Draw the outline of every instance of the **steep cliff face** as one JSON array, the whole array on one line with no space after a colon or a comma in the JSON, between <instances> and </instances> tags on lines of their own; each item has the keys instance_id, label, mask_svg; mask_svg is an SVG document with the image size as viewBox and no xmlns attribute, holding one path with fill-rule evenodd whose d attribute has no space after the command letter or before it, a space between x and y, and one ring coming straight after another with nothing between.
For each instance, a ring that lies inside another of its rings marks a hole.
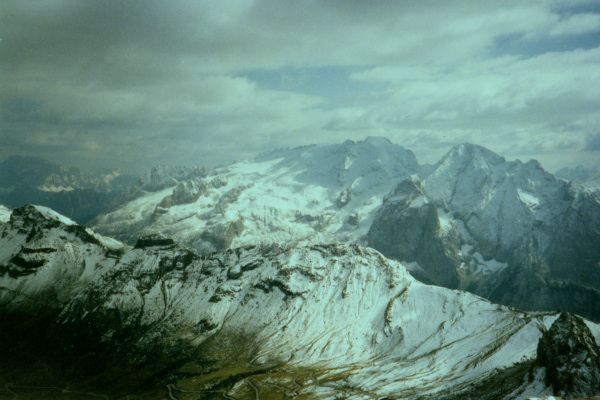
<instances>
[{"instance_id":1,"label":"steep cliff face","mask_svg":"<svg viewBox=\"0 0 600 400\"><path fill-rule=\"evenodd\" d=\"M382 206L377 212L367 235L367 243L389 257L408 262L415 262L427 268L413 271L416 276L424 281L433 282L446 287L455 288L459 287L459 279L458 270L460 263L459 251L460 247L460 236L453 230L448 228L444 221L444 212L428 199L418 178L414 177L404 181L398 185L392 193L384 198Z\"/></svg>"},{"instance_id":2,"label":"steep cliff face","mask_svg":"<svg viewBox=\"0 0 600 400\"><path fill-rule=\"evenodd\" d=\"M425 282L467 290L502 304L533 310L567 310L600 321L600 199L591 192L574 186L549 174L536 162L511 162L480 146L465 144L456 146L434 166L421 169L412 153L382 138L369 138L363 141L279 150L261 155L251 162L241 162L209 172L154 173L158 176L172 176L172 181L156 178L165 189L147 193L97 220L95 226L101 232L134 245L139 235L161 232L203 254L249 244L268 243L310 244L334 241L367 244L388 256L405 262L414 275Z\"/></svg>"},{"instance_id":3,"label":"steep cliff face","mask_svg":"<svg viewBox=\"0 0 600 400\"><path fill-rule=\"evenodd\" d=\"M510 162L482 147L471 145L460 145L452 149L429 173L422 182L413 180L400 184L384 203L375 218L366 242L386 255L404 261L416 261L415 274L427 276L430 281L444 286L465 289L500 303L527 309L550 310L570 310L596 319L600 318L600 293L597 289L600 279L600 200L590 192L577 189L547 173L534 161L526 163ZM415 249L418 242L422 247L412 252L396 251L407 246Z\"/></svg>"}]
</instances>

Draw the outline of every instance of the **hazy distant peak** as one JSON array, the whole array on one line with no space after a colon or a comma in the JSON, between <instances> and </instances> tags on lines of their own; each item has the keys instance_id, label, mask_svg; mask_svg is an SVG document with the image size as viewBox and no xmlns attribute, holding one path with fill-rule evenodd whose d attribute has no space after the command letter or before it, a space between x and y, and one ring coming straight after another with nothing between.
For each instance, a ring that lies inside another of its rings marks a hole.
<instances>
[{"instance_id":1,"label":"hazy distant peak","mask_svg":"<svg viewBox=\"0 0 600 400\"><path fill-rule=\"evenodd\" d=\"M365 180L365 184L377 183L385 179L402 178L417 172L419 168L417 160L413 152L382 137L369 137L364 140L357 141L347 140L341 143L322 145L315 145L277 150L257 156L255 162L278 160L277 167L299 172L300 181L313 183L328 187L335 186L349 186L361 178L371 177Z\"/></svg>"},{"instance_id":2,"label":"hazy distant peak","mask_svg":"<svg viewBox=\"0 0 600 400\"><path fill-rule=\"evenodd\" d=\"M327 156L332 157L347 154L351 154L357 156L384 156L388 155L417 164L417 160L412 151L392 142L388 139L384 137L371 137L356 141L349 140L339 143L320 145L309 145L290 148L283 148L259 154L255 159L257 161L273 160L278 158L291 159L312 159L318 157L324 157L322 161L327 161Z\"/></svg>"},{"instance_id":3,"label":"hazy distant peak","mask_svg":"<svg viewBox=\"0 0 600 400\"><path fill-rule=\"evenodd\" d=\"M453 146L440 162L441 164L446 160L450 160L464 162L483 161L490 165L495 165L506 161L503 157L492 151L482 146L470 143L464 143Z\"/></svg>"},{"instance_id":4,"label":"hazy distant peak","mask_svg":"<svg viewBox=\"0 0 600 400\"><path fill-rule=\"evenodd\" d=\"M368 143L374 145L394 145L388 138L381 136L370 136L366 138L363 142Z\"/></svg>"}]
</instances>

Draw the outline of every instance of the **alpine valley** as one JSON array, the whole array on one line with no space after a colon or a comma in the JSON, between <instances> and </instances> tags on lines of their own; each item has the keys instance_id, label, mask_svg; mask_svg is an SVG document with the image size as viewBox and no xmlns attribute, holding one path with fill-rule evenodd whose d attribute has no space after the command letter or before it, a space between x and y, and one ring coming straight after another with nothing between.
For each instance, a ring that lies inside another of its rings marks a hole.
<instances>
[{"instance_id":1,"label":"alpine valley","mask_svg":"<svg viewBox=\"0 0 600 400\"><path fill-rule=\"evenodd\" d=\"M363 141L277 150L259 155L253 160L212 169L157 167L85 227L43 205L0 209L0 399L37 399L525 399L556 395L571 398L600 395L600 224L600 198L593 188L552 176L537 162L508 161L483 147L469 144L456 145L436 165L420 165L412 152L383 138L368 138Z\"/></svg>"}]
</instances>

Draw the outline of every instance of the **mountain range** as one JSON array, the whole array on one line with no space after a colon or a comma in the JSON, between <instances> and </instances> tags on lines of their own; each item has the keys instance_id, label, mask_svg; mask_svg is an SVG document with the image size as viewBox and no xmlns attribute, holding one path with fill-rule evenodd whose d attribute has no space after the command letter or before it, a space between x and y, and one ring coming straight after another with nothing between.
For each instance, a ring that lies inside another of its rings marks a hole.
<instances>
[{"instance_id":1,"label":"mountain range","mask_svg":"<svg viewBox=\"0 0 600 400\"><path fill-rule=\"evenodd\" d=\"M499 303L530 310L560 310L576 312L594 320L600 320L600 202L597 193L547 173L537 161L509 161L485 148L469 144L455 145L435 166L421 167L412 152L383 138L369 138L363 141L271 151L250 161L215 169L162 190L149 192L94 220L93 225L98 232L132 244L140 234L160 232L203 253L256 243L305 244L335 241L367 245L394 259L405 262L415 277L425 282L469 291Z\"/></svg>"},{"instance_id":2,"label":"mountain range","mask_svg":"<svg viewBox=\"0 0 600 400\"><path fill-rule=\"evenodd\" d=\"M177 184L180 180L184 180L203 174L204 170L198 167L158 165L140 177L114 169L92 169L83 171L78 167L59 165L37 157L12 156L0 162L0 204L14 208L29 204L37 204L49 207L81 223L88 223L99 215L106 213L129 201L141 196L147 190L157 190Z\"/></svg>"},{"instance_id":3,"label":"mountain range","mask_svg":"<svg viewBox=\"0 0 600 400\"><path fill-rule=\"evenodd\" d=\"M98 209L85 226L45 206L0 207L0 381L5 382L4 393L14 398L36 392L35 398L139 397L151 399L276 398L321 399L520 399L551 395L584 396L600 394L600 290L600 196L591 187L549 174L537 161L509 161L480 145L457 144L435 165L421 166L412 152L384 138L372 137L361 141L269 151L249 160L214 169L160 166L120 187L98 185L94 179L34 177L37 167L12 180L3 177L4 187L15 188L19 180L48 193L51 181L61 196L83 190L119 194L107 208Z\"/></svg>"},{"instance_id":4,"label":"mountain range","mask_svg":"<svg viewBox=\"0 0 600 400\"><path fill-rule=\"evenodd\" d=\"M16 397L35 390L39 399L136 396L147 398L212 399L216 398L407 399L449 398L513 399L554 394L587 395L600 392L600 326L568 313L524 312L494 304L468 293L424 284L415 280L401 263L386 258L379 252L356 244L254 245L232 248L204 256L161 235L142 236L133 247L102 236L45 207L27 206L13 210L7 222L0 222L0 312L3 322L0 378L7 383L3 391Z\"/></svg>"}]
</instances>

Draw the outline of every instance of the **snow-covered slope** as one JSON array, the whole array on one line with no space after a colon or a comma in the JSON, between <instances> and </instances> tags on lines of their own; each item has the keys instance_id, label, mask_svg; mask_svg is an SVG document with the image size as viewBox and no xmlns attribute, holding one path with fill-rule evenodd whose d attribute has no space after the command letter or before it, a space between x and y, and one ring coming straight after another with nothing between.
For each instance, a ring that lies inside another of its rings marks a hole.
<instances>
[{"instance_id":1,"label":"snow-covered slope","mask_svg":"<svg viewBox=\"0 0 600 400\"><path fill-rule=\"evenodd\" d=\"M25 206L12 211L8 221L0 226L0 302L3 306L17 309L22 306L30 307L34 301L36 307L56 307L70 299L72 295L90 282L96 275L99 269L109 268L114 265L114 259L107 257L107 253L124 248L121 243L113 239L103 237L46 207L38 206ZM48 303L47 299L52 299L54 303Z\"/></svg>"},{"instance_id":2,"label":"snow-covered slope","mask_svg":"<svg viewBox=\"0 0 600 400\"><path fill-rule=\"evenodd\" d=\"M451 287L467 289L498 302L529 309L564 310L572 311L600 320L600 268L600 200L589 191L581 190L549 174L536 161L510 162L483 147L465 144L455 147L436 165L422 183L401 184L380 209L368 235L368 243L390 257L417 263L414 270L432 282Z\"/></svg>"},{"instance_id":3,"label":"snow-covered slope","mask_svg":"<svg viewBox=\"0 0 600 400\"><path fill-rule=\"evenodd\" d=\"M7 222L9 221L10 217L12 211L8 208L2 205L0 205L0 223Z\"/></svg>"},{"instance_id":4,"label":"snow-covered slope","mask_svg":"<svg viewBox=\"0 0 600 400\"><path fill-rule=\"evenodd\" d=\"M516 312L469 294L421 284L413 279L399 263L388 260L373 250L348 245L315 245L307 247L254 246L233 249L200 260L187 250L171 246L136 249L125 254L117 265L68 306L60 318L62 340L72 341L65 331L88 337L97 337L101 343L93 347L126 348L142 366L158 362L163 358L176 359L192 352L200 353L202 359L220 357L216 365L223 370L235 366L248 371L286 368L292 375L296 371L313 371L316 381L297 389L300 393L318 398L331 398L344 393L352 398L395 397L408 398L437 393L457 393L493 374L516 363L534 359L541 326L549 326L555 317ZM268 374L259 374L253 379L257 386L268 386ZM246 382L229 394L235 397L251 389ZM200 361L196 366L200 374L210 371ZM124 343L124 332L134 332ZM148 348L159 351L147 355ZM515 390L522 381L516 378Z\"/></svg>"},{"instance_id":5,"label":"snow-covered slope","mask_svg":"<svg viewBox=\"0 0 600 400\"><path fill-rule=\"evenodd\" d=\"M94 225L99 232L132 242L141 233L157 231L165 233L200 250L213 250L254 243L311 242L335 239L342 241L355 240L366 233L370 225L373 213L380 205L382 197L401 179L418 171L418 165L413 153L382 138L368 138L363 141L324 146L311 146L276 151L264 154L249 162L240 162L158 192L150 193L129 203L117 210L99 218Z\"/></svg>"},{"instance_id":6,"label":"snow-covered slope","mask_svg":"<svg viewBox=\"0 0 600 400\"><path fill-rule=\"evenodd\" d=\"M157 381L164 395L180 399L209 399L217 397L244 399L292 397L317 399L428 398L521 398L552 393L543 376L546 365L535 357L539 339L558 316L546 313L526 313L493 304L472 294L423 284L413 279L401 263L389 260L374 250L355 245L315 244L304 246L257 245L234 248L204 257L161 236L144 237L134 247L110 251L93 239L92 233L47 210L28 207L15 210L0 236L0 249L11 249L1 263L13 268L2 272L0 314L21 310L21 318L29 321L38 317L40 287L54 289L55 297L45 296L45 307L59 309L49 324L50 333L36 332L35 342L45 341L79 371L98 374L116 386L135 371L137 379L143 378L145 392ZM11 255L42 254L32 270ZM600 334L600 326L587 322L591 333L582 332L587 344ZM580 323L560 327L561 337L585 329ZM170 378L161 377L166 369ZM8 387L14 394L18 387Z\"/></svg>"}]
</instances>

